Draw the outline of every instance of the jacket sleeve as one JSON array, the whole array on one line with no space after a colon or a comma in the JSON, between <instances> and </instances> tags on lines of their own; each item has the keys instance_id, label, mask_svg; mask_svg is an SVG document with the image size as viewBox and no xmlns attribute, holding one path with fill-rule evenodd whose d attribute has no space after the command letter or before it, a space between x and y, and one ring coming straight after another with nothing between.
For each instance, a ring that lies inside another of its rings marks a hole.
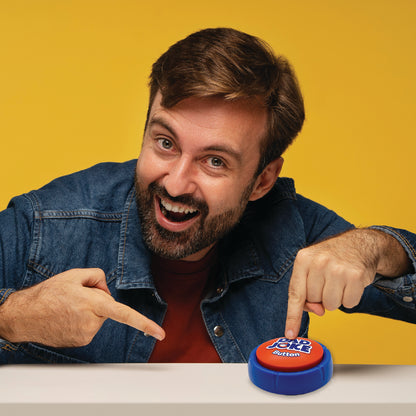
<instances>
[{"instance_id":1,"label":"jacket sleeve","mask_svg":"<svg viewBox=\"0 0 416 416\"><path fill-rule=\"evenodd\" d=\"M32 237L33 213L32 204L30 200L24 196L20 196L11 200L6 210L0 212L0 305L4 302L10 294L22 287L27 267L29 252L31 245Z\"/></svg>"},{"instance_id":2,"label":"jacket sleeve","mask_svg":"<svg viewBox=\"0 0 416 416\"><path fill-rule=\"evenodd\" d=\"M397 239L407 253L413 267L412 273L395 278L389 278L377 275L373 283L366 288L359 304L353 308L346 308L341 306L341 310L347 313L365 313L416 323L416 235L408 231L386 226L373 226L372 228L385 232ZM298 206L304 222L306 241L308 245L318 242L354 227L334 212L301 196L298 196Z\"/></svg>"}]
</instances>

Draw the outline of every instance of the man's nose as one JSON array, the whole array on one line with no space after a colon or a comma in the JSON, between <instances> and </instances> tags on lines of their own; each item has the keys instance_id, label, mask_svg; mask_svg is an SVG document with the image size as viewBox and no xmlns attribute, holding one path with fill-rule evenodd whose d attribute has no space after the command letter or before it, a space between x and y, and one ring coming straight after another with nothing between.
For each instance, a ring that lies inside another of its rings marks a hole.
<instances>
[{"instance_id":1,"label":"man's nose","mask_svg":"<svg viewBox=\"0 0 416 416\"><path fill-rule=\"evenodd\" d=\"M164 179L164 186L168 193L173 197L186 194L193 194L197 188L195 180L195 176L194 167L191 158L186 156L182 156L176 160L170 167L169 171L166 175Z\"/></svg>"}]
</instances>

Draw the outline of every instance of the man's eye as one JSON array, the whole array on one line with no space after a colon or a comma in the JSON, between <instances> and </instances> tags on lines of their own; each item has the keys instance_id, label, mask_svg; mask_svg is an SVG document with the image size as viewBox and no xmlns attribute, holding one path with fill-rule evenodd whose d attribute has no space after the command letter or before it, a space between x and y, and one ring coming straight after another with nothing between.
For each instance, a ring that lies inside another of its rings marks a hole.
<instances>
[{"instance_id":1,"label":"man's eye","mask_svg":"<svg viewBox=\"0 0 416 416\"><path fill-rule=\"evenodd\" d=\"M173 147L173 143L168 139L164 138L159 138L158 141L159 145L164 149L169 150Z\"/></svg>"},{"instance_id":2,"label":"man's eye","mask_svg":"<svg viewBox=\"0 0 416 416\"><path fill-rule=\"evenodd\" d=\"M215 157L211 157L207 159L210 166L217 168L225 167L225 163L224 162L221 158Z\"/></svg>"}]
</instances>

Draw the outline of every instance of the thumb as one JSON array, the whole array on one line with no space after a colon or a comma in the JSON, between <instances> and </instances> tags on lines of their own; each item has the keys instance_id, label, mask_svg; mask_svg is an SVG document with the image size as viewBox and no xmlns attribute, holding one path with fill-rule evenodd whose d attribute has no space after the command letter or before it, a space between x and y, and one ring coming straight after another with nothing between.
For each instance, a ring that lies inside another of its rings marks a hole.
<instances>
[{"instance_id":1,"label":"thumb","mask_svg":"<svg viewBox=\"0 0 416 416\"><path fill-rule=\"evenodd\" d=\"M84 287L96 288L102 290L111 296L111 293L108 287L106 282L106 278L105 274L103 270L98 268L93 268L91 269L82 269L86 272L81 276L81 282Z\"/></svg>"},{"instance_id":2,"label":"thumb","mask_svg":"<svg viewBox=\"0 0 416 416\"><path fill-rule=\"evenodd\" d=\"M323 303L315 303L306 301L304 307L304 311L313 313L319 316L323 316L325 313L325 309L322 304Z\"/></svg>"}]
</instances>

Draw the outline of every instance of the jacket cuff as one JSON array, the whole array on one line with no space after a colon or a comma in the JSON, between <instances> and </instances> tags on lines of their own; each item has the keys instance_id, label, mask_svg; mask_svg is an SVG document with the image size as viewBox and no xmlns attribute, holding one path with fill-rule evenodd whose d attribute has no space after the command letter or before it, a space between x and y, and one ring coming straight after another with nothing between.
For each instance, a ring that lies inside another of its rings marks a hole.
<instances>
[{"instance_id":1,"label":"jacket cuff","mask_svg":"<svg viewBox=\"0 0 416 416\"><path fill-rule=\"evenodd\" d=\"M380 275L377 275L373 283L374 286L391 296L398 303L405 307L416 310L416 235L405 230L384 226L373 226L369 229L375 229L386 233L396 238L406 252L411 262L413 268L413 272L409 274L395 278L387 278Z\"/></svg>"}]
</instances>

